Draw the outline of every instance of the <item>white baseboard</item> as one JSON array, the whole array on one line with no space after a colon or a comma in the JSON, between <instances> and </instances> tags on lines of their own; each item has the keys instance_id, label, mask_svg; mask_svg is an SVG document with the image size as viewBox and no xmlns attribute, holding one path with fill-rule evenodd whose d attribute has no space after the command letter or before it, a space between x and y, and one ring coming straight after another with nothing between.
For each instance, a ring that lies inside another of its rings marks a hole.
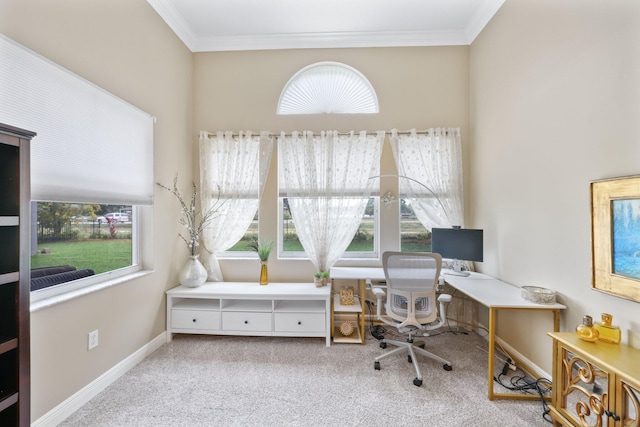
<instances>
[{"instance_id":1,"label":"white baseboard","mask_svg":"<svg viewBox=\"0 0 640 427\"><path fill-rule=\"evenodd\" d=\"M506 342L502 339L496 335L495 339L496 347L500 347L510 355L526 366L521 367L537 378L543 378L552 379L551 375L535 364L529 359L523 355L513 347ZM473 330L484 329L484 331L488 331L488 328L483 325L479 323L478 325L480 328ZM488 334L483 336L487 342L489 338Z\"/></svg>"},{"instance_id":2,"label":"white baseboard","mask_svg":"<svg viewBox=\"0 0 640 427\"><path fill-rule=\"evenodd\" d=\"M507 343L498 337L496 337L496 343L512 356L521 362L526 366L526 370L537 378L546 378L552 380L551 374L547 373L541 368L516 350Z\"/></svg>"},{"instance_id":3,"label":"white baseboard","mask_svg":"<svg viewBox=\"0 0 640 427\"><path fill-rule=\"evenodd\" d=\"M168 341L165 331L148 343L83 388L61 403L31 424L32 427L55 427L127 372Z\"/></svg>"}]
</instances>

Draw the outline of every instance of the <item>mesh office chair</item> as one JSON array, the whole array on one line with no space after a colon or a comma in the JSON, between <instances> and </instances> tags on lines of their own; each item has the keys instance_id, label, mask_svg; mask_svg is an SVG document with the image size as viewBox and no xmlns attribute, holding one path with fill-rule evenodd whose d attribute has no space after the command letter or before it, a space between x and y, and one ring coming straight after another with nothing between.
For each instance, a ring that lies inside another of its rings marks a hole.
<instances>
[{"instance_id":1,"label":"mesh office chair","mask_svg":"<svg viewBox=\"0 0 640 427\"><path fill-rule=\"evenodd\" d=\"M424 344L419 345L413 340L414 336L428 336L428 331L438 328L444 325L446 317L446 305L452 300L450 295L442 294L437 299L440 306L440 316L439 320L436 304L436 285L438 281L443 258L438 253L418 253L384 252L383 257L383 264L387 286L387 292L385 306L386 314L381 313L385 291L379 287L371 289L377 298L377 318L383 322L394 327L402 334L407 334L407 342L383 339L380 344L380 348L386 348L388 343L398 347L376 358L374 364L376 370L380 370L380 360L393 355L404 352L408 352L408 361L413 363L417 376L412 383L417 386L422 386L422 376L416 358L417 353L442 363L445 370L449 371L453 368L450 362L424 349Z\"/></svg>"}]
</instances>

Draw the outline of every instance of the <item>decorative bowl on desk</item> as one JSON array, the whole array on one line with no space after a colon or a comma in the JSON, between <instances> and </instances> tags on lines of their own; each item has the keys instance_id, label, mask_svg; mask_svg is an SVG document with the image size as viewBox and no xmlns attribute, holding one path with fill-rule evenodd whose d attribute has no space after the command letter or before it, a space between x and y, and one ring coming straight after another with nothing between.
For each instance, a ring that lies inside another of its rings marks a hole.
<instances>
[{"instance_id":1,"label":"decorative bowl on desk","mask_svg":"<svg viewBox=\"0 0 640 427\"><path fill-rule=\"evenodd\" d=\"M523 299L534 302L540 304L556 304L556 292L553 290L541 287L531 286L523 286L521 289L521 295Z\"/></svg>"}]
</instances>

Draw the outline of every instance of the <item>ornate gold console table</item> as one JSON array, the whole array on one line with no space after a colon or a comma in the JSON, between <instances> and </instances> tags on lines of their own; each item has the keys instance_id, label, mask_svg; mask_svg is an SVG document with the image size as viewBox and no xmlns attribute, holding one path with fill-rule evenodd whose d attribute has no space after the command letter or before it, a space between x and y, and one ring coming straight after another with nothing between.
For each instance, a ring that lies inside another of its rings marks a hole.
<instances>
[{"instance_id":1,"label":"ornate gold console table","mask_svg":"<svg viewBox=\"0 0 640 427\"><path fill-rule=\"evenodd\" d=\"M553 352L553 394L550 408L554 426L626 426L640 427L640 350L621 344L612 344L601 341L591 342L582 341L574 332L554 333L548 333L554 339Z\"/></svg>"}]
</instances>

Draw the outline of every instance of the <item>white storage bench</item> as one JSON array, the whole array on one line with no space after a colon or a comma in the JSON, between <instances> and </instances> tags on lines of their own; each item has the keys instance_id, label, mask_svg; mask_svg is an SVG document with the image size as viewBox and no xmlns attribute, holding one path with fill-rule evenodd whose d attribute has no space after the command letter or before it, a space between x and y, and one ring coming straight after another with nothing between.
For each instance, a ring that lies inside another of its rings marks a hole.
<instances>
[{"instance_id":1,"label":"white storage bench","mask_svg":"<svg viewBox=\"0 0 640 427\"><path fill-rule=\"evenodd\" d=\"M208 282L201 286L194 288L179 286L167 291L167 330L169 342L175 333L223 335L316 337L326 337L326 346L330 346L331 306L331 286L317 287L312 283L270 283L266 285L260 285L256 282Z\"/></svg>"}]
</instances>

